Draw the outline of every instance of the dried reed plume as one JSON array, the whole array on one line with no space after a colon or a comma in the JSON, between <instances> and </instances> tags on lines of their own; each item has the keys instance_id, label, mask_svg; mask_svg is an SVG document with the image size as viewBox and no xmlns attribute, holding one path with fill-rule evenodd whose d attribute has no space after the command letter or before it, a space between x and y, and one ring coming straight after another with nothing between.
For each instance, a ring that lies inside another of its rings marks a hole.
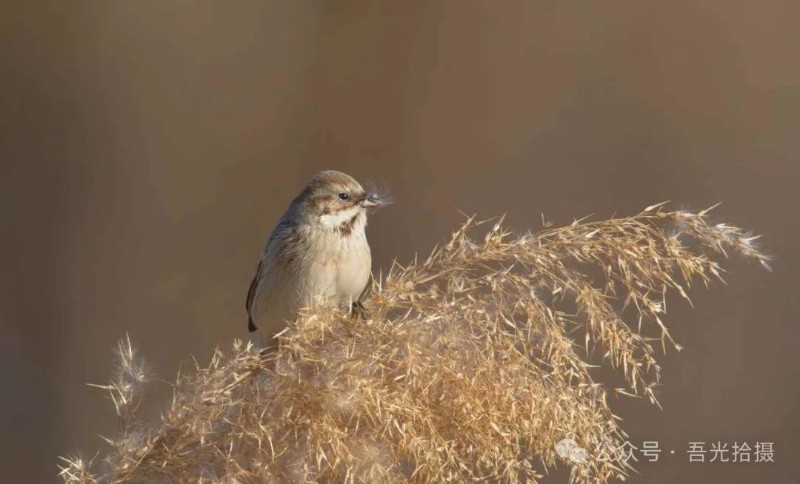
<instances>
[{"instance_id":1,"label":"dried reed plume","mask_svg":"<svg viewBox=\"0 0 800 484\"><path fill-rule=\"evenodd\" d=\"M572 482L601 482L626 476L631 469L612 457L626 437L607 403L608 390L592 379L589 362L594 354L623 373L627 386L614 391L645 397L657 405L654 389L661 375L653 344L675 344L662 320L669 289L686 298L691 282L719 279L722 268L709 257L736 252L767 267L768 258L754 244L755 238L730 225L709 223L707 212L664 211L660 203L632 217L578 222L512 238L499 222L482 226L472 217L425 260L403 267L396 263L385 277L374 281L365 318L351 318L338 309L310 308L279 337L279 350L263 357L252 345L237 341L230 352L216 352L207 368L197 368L195 376L178 376L173 399L159 427L148 432L135 419L138 390L145 374L128 340L120 344L121 365L108 389L123 425L102 462L64 458L61 475L66 482L354 482L535 481L540 473L557 465L570 467ZM555 448L564 439L572 439L586 453L567 456Z\"/></svg>"}]
</instances>

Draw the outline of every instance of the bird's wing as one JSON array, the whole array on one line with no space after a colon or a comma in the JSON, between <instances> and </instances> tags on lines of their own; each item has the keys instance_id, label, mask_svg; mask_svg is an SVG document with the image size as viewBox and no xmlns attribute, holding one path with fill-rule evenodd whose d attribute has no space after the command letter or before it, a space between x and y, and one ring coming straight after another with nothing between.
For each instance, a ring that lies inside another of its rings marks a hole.
<instances>
[{"instance_id":1,"label":"bird's wing","mask_svg":"<svg viewBox=\"0 0 800 484\"><path fill-rule=\"evenodd\" d=\"M252 310L255 297L261 279L262 267L263 262L260 260L257 267L256 272L252 280L248 291L246 303L246 308L248 316L248 330L253 333L257 328L253 320Z\"/></svg>"},{"instance_id":2,"label":"bird's wing","mask_svg":"<svg viewBox=\"0 0 800 484\"><path fill-rule=\"evenodd\" d=\"M256 302L259 285L262 283L263 274L265 270L270 272L274 270L274 253L277 246L281 245L287 234L290 233L294 223L285 214L273 230L270 235L250 286L247 297L246 306L248 314L248 328L250 332L256 331L258 329L253 320L254 303ZM266 269L263 264L270 264L264 261L273 261ZM265 281L266 284L270 282L269 275ZM269 287L266 290L269 294ZM266 289L262 289L263 294Z\"/></svg>"},{"instance_id":3,"label":"bird's wing","mask_svg":"<svg viewBox=\"0 0 800 484\"><path fill-rule=\"evenodd\" d=\"M364 287L356 300L359 303L363 303L368 297L371 294L373 275L370 273L366 283Z\"/></svg>"}]
</instances>

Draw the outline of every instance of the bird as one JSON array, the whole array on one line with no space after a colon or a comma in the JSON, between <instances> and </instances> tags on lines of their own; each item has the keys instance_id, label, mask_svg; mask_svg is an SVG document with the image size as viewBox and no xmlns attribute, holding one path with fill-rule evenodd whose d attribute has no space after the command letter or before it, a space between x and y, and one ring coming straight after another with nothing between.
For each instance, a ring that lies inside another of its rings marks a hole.
<instances>
[{"instance_id":1,"label":"bird","mask_svg":"<svg viewBox=\"0 0 800 484\"><path fill-rule=\"evenodd\" d=\"M268 347L274 344L273 337L284 329L298 314L300 309L318 304L345 307L352 312L359 308L371 274L371 253L365 232L368 211L392 203L388 196L376 191L368 192L351 176L337 170L324 170L313 175L303 190L293 200L272 231L263 249L247 294L246 305L249 332L259 331L261 344Z\"/></svg>"}]
</instances>

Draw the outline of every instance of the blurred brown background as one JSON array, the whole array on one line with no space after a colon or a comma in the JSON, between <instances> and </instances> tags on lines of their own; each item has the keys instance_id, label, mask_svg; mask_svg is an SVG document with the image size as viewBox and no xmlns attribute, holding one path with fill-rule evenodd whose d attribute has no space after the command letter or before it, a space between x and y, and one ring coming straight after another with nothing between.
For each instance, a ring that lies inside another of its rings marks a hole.
<instances>
[{"instance_id":1,"label":"blurred brown background","mask_svg":"<svg viewBox=\"0 0 800 484\"><path fill-rule=\"evenodd\" d=\"M110 402L84 382L103 382L109 374L113 344L127 331L162 379L172 380L180 365L191 367L191 354L204 364L216 344L225 347L245 330L244 298L260 248L276 219L313 171L330 167L388 183L398 203L373 217L370 228L376 268L426 252L462 219L457 210L489 216L507 212L513 228L538 227L541 213L559 224L584 215L630 214L665 199L696 210L723 201L715 216L763 234L767 249L777 256L774 274L734 259L726 286L694 290L694 311L673 300L668 318L685 351L666 356L661 412L640 400L617 403L633 442L656 439L664 450L659 464L639 463L634 482L800 483L800 372L797 288L800 228L797 211L800 104L800 3L789 0L750 2L683 0L671 2L467 1L356 2L346 1L75 1L6 2L2 9L1 131L0 340L2 465L4 482L55 482L57 456L79 451L89 458L102 446L98 434L113 435L116 422ZM774 441L776 463L689 464L685 453L690 442ZM146 413L157 416L168 386L156 382ZM562 473L547 482L565 482Z\"/></svg>"}]
</instances>

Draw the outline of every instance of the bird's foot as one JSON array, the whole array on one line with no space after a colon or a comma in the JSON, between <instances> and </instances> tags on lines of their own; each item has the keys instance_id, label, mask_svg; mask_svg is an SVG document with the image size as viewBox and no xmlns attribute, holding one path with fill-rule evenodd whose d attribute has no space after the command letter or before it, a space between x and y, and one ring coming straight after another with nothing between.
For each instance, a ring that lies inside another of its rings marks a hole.
<instances>
[{"instance_id":1,"label":"bird's foot","mask_svg":"<svg viewBox=\"0 0 800 484\"><path fill-rule=\"evenodd\" d=\"M349 311L351 317L361 319L366 319L366 310L364 306L360 301L356 301L350 305Z\"/></svg>"}]
</instances>

